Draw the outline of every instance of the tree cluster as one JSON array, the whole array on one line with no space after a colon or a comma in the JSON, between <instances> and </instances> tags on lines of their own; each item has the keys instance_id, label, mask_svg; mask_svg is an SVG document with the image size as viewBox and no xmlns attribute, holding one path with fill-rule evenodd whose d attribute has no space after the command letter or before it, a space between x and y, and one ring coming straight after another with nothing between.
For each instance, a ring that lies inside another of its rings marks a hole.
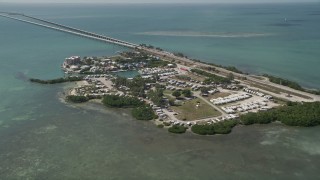
<instances>
[{"instance_id":1,"label":"tree cluster","mask_svg":"<svg viewBox=\"0 0 320 180\"><path fill-rule=\"evenodd\" d=\"M137 119L138 120L146 120L144 121L151 120L157 118L157 117L151 107L147 105L142 105L144 106L140 106L133 109L132 112L133 117Z\"/></svg>"},{"instance_id":2,"label":"tree cluster","mask_svg":"<svg viewBox=\"0 0 320 180\"><path fill-rule=\"evenodd\" d=\"M278 77L273 76L266 74L262 75L270 79L269 80L269 81L274 83L279 84L290 87L290 88L298 90L303 91L314 94L319 95L320 95L320 90L313 90L305 89L300 85L297 83L296 82L285 79Z\"/></svg>"},{"instance_id":3,"label":"tree cluster","mask_svg":"<svg viewBox=\"0 0 320 180\"><path fill-rule=\"evenodd\" d=\"M201 87L200 89L201 93L208 93L208 91L209 91L213 88L211 87Z\"/></svg>"},{"instance_id":4,"label":"tree cluster","mask_svg":"<svg viewBox=\"0 0 320 180\"><path fill-rule=\"evenodd\" d=\"M71 76L70 77L60 78L49 80L44 80L31 78L30 81L33 82L43 84L54 84L68 82L80 81L83 80L83 77Z\"/></svg>"},{"instance_id":5,"label":"tree cluster","mask_svg":"<svg viewBox=\"0 0 320 180\"><path fill-rule=\"evenodd\" d=\"M187 128L183 126L177 125L173 125L172 127L168 128L168 131L172 133L181 134L186 132Z\"/></svg>"},{"instance_id":6,"label":"tree cluster","mask_svg":"<svg viewBox=\"0 0 320 180\"><path fill-rule=\"evenodd\" d=\"M278 77L273 76L266 74L262 75L270 79L269 80L269 81L274 83L279 84L290 87L290 88L303 91L305 89L301 87L298 83L285 79Z\"/></svg>"},{"instance_id":7,"label":"tree cluster","mask_svg":"<svg viewBox=\"0 0 320 180\"><path fill-rule=\"evenodd\" d=\"M227 134L231 132L232 128L238 124L238 121L236 120L227 120L229 121L225 121L217 123L216 123L209 125L208 124L204 125L199 125L197 124L192 126L191 130L193 131L191 132L201 135L206 135L223 134Z\"/></svg>"},{"instance_id":8,"label":"tree cluster","mask_svg":"<svg viewBox=\"0 0 320 180\"><path fill-rule=\"evenodd\" d=\"M245 115L242 115L240 118L241 123L247 125L258 123L260 124L264 124L269 123L275 121L279 121L283 123L284 124L291 126L301 126L306 127L320 125L320 102L312 102L308 103L291 103L290 106L284 106L279 108L264 112L254 113L249 113Z\"/></svg>"},{"instance_id":9,"label":"tree cluster","mask_svg":"<svg viewBox=\"0 0 320 180\"><path fill-rule=\"evenodd\" d=\"M132 79L133 80L129 80L126 78L122 77L118 77L113 80L114 85L116 88L120 88L121 86L125 86L129 88L130 90L131 95L141 97L146 97L145 90L147 90L146 85L148 83L155 83L156 81L152 79L144 79L140 76L138 76Z\"/></svg>"},{"instance_id":10,"label":"tree cluster","mask_svg":"<svg viewBox=\"0 0 320 180\"><path fill-rule=\"evenodd\" d=\"M179 90L175 90L172 94L172 96L176 96L174 97L179 98L181 96L181 92Z\"/></svg>"},{"instance_id":11,"label":"tree cluster","mask_svg":"<svg viewBox=\"0 0 320 180\"><path fill-rule=\"evenodd\" d=\"M80 96L70 95L66 97L66 100L70 102L77 103L81 103L86 102L90 100L91 99L85 96Z\"/></svg>"},{"instance_id":12,"label":"tree cluster","mask_svg":"<svg viewBox=\"0 0 320 180\"><path fill-rule=\"evenodd\" d=\"M193 94L190 89L184 89L183 91L182 89L182 94L186 97L191 97Z\"/></svg>"},{"instance_id":13,"label":"tree cluster","mask_svg":"<svg viewBox=\"0 0 320 180\"><path fill-rule=\"evenodd\" d=\"M230 71L241 74L245 74L245 73L233 66L224 66L213 63L203 62L201 63L207 64L209 65L218 67L223 68ZM209 71L213 71L217 70L213 67L211 67L205 66L207 67L202 67L202 69L205 69ZM194 61L201 62L200 60L193 59Z\"/></svg>"},{"instance_id":14,"label":"tree cluster","mask_svg":"<svg viewBox=\"0 0 320 180\"><path fill-rule=\"evenodd\" d=\"M174 55L179 57L183 57L187 58L187 56L186 56L182 53L180 52L176 52L178 53L174 53Z\"/></svg>"}]
</instances>

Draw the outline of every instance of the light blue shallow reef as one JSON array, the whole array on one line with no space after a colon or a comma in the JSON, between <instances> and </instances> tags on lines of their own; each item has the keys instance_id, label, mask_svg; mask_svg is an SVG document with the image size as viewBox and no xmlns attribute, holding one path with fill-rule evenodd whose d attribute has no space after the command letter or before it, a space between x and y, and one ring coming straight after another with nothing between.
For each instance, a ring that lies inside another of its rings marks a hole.
<instances>
[{"instance_id":1,"label":"light blue shallow reef","mask_svg":"<svg viewBox=\"0 0 320 180\"><path fill-rule=\"evenodd\" d=\"M236 127L230 135L203 137L189 133L182 135L170 134L148 122L134 121L127 110L108 109L94 103L78 106L71 106L60 101L59 93L73 84L45 85L33 84L27 81L28 77L48 79L63 76L60 66L64 58L72 55L89 56L113 55L124 48L38 27L0 17L0 179L230 179L319 179L320 151L319 127L309 128L286 127L280 124L260 125ZM57 5L24 5L0 3L0 11L15 11L137 43L146 43L161 47L169 51L182 52L191 57L218 64L235 66L246 72L261 74L266 73L283 77L296 81L309 88L320 88L320 50L320 3L306 4L218 5L78 5L71 4Z\"/></svg>"}]
</instances>

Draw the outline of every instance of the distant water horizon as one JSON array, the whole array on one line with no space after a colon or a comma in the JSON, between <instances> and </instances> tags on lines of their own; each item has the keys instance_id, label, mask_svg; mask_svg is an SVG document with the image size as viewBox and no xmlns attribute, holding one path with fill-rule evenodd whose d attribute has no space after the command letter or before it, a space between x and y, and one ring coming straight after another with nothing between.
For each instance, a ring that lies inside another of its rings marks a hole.
<instances>
[{"instance_id":1,"label":"distant water horizon","mask_svg":"<svg viewBox=\"0 0 320 180\"><path fill-rule=\"evenodd\" d=\"M135 121L127 110L109 109L95 103L90 103L76 106L64 103L59 98L64 91L74 85L73 83L50 85L42 85L30 83L27 78L49 79L64 76L60 68L64 58L74 55L85 56L109 56L128 49L114 45L99 42L23 23L0 17L0 137L0 179L191 179L275 179L319 179L320 153L320 145L318 135L320 127L305 128L289 127L277 123L267 125L239 126L234 128L232 134L217 136L199 136L189 133L182 135L170 134L164 129L160 129L150 122ZM44 4L30 5L8 4L0 3L0 11L14 11L135 43L151 44L173 52L181 52L192 58L227 66L235 66L246 72L258 74L266 73L290 79L310 88L320 88L320 55L320 3L291 4L209 5L119 5L70 5L66 4L48 5ZM133 75L126 72L123 76Z\"/></svg>"},{"instance_id":2,"label":"distant water horizon","mask_svg":"<svg viewBox=\"0 0 320 180\"><path fill-rule=\"evenodd\" d=\"M45 4L34 4L23 6L16 4L8 4L1 8L2 11L8 10L20 12L72 26L111 36L139 44L145 43L160 47L169 51L182 52L193 58L224 65L235 66L248 73L261 74L269 74L286 78L295 81L308 88L320 88L318 67L320 63L317 59L319 55L317 49L320 45L319 24L319 3L280 3L274 4L270 3L262 4L238 4L198 4L194 5L188 4L132 4L128 5L124 4L87 4L53 4L49 7ZM59 9L60 13L54 13L55 9ZM75 6L77 10L69 9ZM163 14L162 9L168 13Z\"/></svg>"}]
</instances>

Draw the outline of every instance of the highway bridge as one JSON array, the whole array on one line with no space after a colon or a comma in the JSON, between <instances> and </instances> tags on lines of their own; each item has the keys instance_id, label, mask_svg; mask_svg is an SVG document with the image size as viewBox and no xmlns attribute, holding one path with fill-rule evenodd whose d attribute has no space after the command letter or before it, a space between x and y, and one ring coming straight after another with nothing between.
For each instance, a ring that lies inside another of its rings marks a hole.
<instances>
[{"instance_id":1,"label":"highway bridge","mask_svg":"<svg viewBox=\"0 0 320 180\"><path fill-rule=\"evenodd\" d=\"M234 74L242 83L241 79L245 78L247 82L254 83L258 83L269 88L273 89L273 88L277 89L283 93L281 94L275 94L271 92L266 92L276 97L285 99L289 98L284 95L287 94L299 94L300 96L297 101L320 101L320 96L300 91L284 86L277 84L272 83L267 80L258 80L247 75L237 73L218 67L201 63L202 62L196 62L184 57L179 57L170 52L164 51L160 51L156 49L148 48L140 46L136 44L105 36L75 28L68 26L49 21L34 17L25 15L20 13L8 12L0 12L0 17L3 17L35 25L51 29L84 37L104 42L118 45L134 49L138 49L163 58L168 59L181 61L187 63L191 66L207 66L214 67L220 72L219 74L223 76L230 73ZM310 98L304 98L308 96ZM291 98L287 100L292 100Z\"/></svg>"},{"instance_id":2,"label":"highway bridge","mask_svg":"<svg viewBox=\"0 0 320 180\"><path fill-rule=\"evenodd\" d=\"M64 25L49 21L34 17L18 13L6 12L0 12L0 16L3 17L11 19L30 24L54 30L72 34L104 42L118 45L123 46L129 48L134 48L132 49L139 47L139 45L121 40L109 37L91 32L86 31L72 27Z\"/></svg>"}]
</instances>

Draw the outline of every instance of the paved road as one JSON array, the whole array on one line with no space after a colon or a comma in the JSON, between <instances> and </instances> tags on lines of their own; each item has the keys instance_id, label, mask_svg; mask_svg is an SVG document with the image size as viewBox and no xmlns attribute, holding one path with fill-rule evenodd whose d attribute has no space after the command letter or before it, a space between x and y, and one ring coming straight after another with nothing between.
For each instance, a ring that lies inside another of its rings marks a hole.
<instances>
[{"instance_id":1,"label":"paved road","mask_svg":"<svg viewBox=\"0 0 320 180\"><path fill-rule=\"evenodd\" d=\"M218 67L210 65L208 65L198 62L193 61L187 58L179 57L176 56L171 53L167 52L158 51L154 49L142 48L142 50L146 51L153 54L164 57L182 61L192 64L195 66L202 66L213 67L217 70L226 74L232 73L237 77L244 77L249 81L257 83L260 83L267 86L278 88L287 91L300 94L306 96L310 97L313 99L312 100L299 97L296 98L297 101L320 101L320 96L296 90L288 87L273 83L269 81L263 80L259 80L252 77L249 76L251 75L246 75L237 73ZM288 100L292 100L292 98L289 98L285 96L281 96L279 97L284 98ZM267 90L268 94L272 94L268 91ZM240 80L238 80L244 83L246 83ZM277 98L280 95L276 95Z\"/></svg>"}]
</instances>

